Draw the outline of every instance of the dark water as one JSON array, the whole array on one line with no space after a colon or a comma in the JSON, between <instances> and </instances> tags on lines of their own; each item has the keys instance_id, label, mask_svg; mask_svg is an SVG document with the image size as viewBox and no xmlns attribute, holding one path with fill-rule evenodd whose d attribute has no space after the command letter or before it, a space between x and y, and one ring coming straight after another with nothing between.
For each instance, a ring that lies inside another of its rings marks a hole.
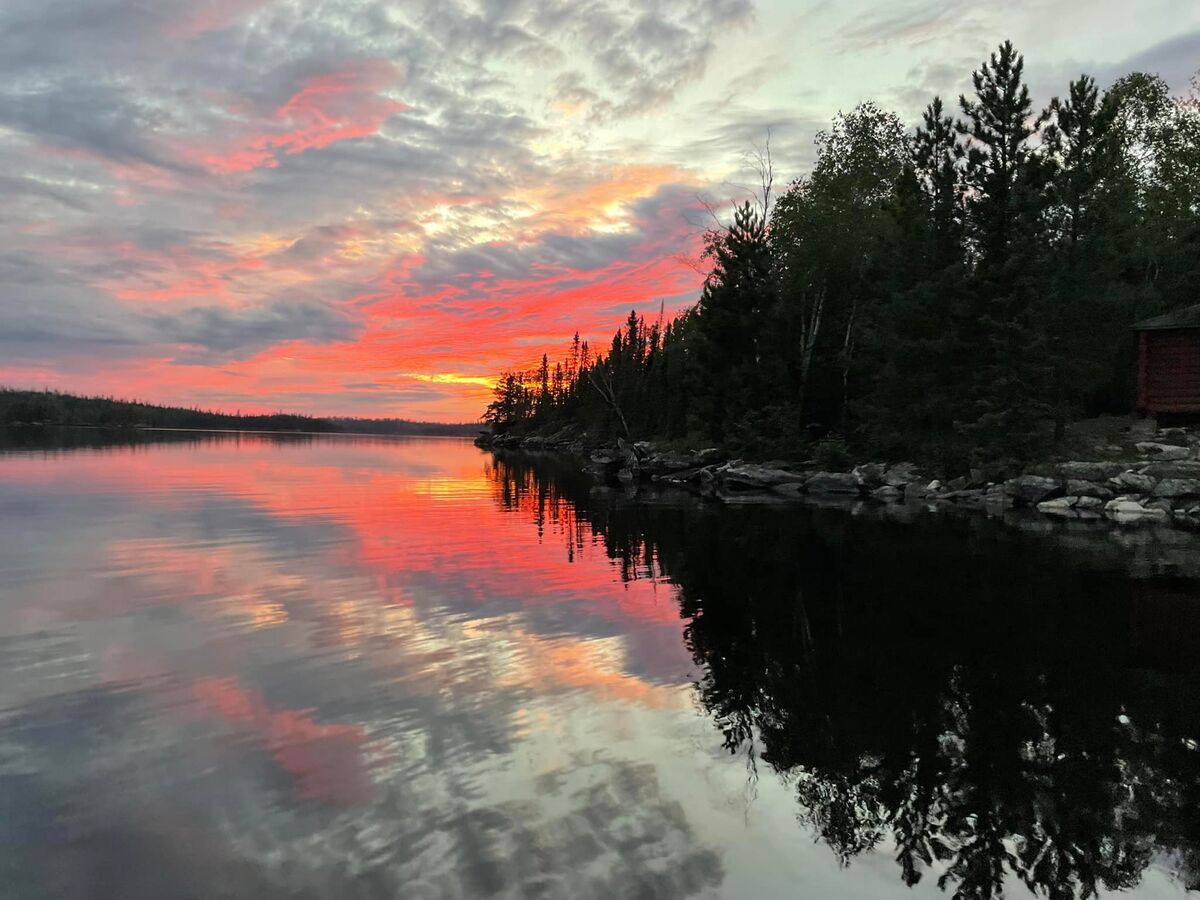
<instances>
[{"instance_id":1,"label":"dark water","mask_svg":"<svg viewBox=\"0 0 1200 900\"><path fill-rule=\"evenodd\" d=\"M1200 592L1190 579L1134 568L1119 535L1033 535L975 518L890 523L838 510L706 505L680 496L638 505L552 465L494 458L461 441L181 435L114 445L102 434L10 435L0 441L0 897L125 900L199 898L981 897L1003 895L1177 897L1200 881ZM1175 558L1196 559L1185 542Z\"/></svg>"}]
</instances>

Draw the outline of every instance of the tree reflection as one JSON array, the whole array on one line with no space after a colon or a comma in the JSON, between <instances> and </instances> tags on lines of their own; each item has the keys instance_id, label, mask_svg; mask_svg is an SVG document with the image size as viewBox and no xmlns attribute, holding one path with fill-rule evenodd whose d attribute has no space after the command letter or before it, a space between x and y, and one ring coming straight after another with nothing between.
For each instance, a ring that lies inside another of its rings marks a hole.
<instances>
[{"instance_id":1,"label":"tree reflection","mask_svg":"<svg viewBox=\"0 0 1200 900\"><path fill-rule=\"evenodd\" d=\"M1060 545L975 519L892 524L833 510L625 501L521 460L496 459L491 473L500 495L541 523L571 522L572 542L581 538L584 521L626 573L661 575L677 585L687 645L704 673L698 691L728 750L771 769L794 787L802 821L846 864L867 850L894 845L900 876L910 886L929 876L956 898L994 897L1015 880L1050 898L1073 898L1135 886L1152 860L1170 866L1188 889L1200 888L1200 678L1179 646L1200 651L1200 629L1182 620L1178 611L1199 600L1194 584L1132 579L1094 554L1076 558ZM1170 653L1155 636L1172 631Z\"/></svg>"}]
</instances>

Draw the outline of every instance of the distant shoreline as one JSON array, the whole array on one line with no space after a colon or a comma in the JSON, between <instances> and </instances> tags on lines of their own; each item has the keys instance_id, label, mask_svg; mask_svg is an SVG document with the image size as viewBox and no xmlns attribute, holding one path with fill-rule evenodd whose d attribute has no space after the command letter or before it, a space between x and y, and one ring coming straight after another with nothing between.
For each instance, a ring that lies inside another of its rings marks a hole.
<instances>
[{"instance_id":1,"label":"distant shoreline","mask_svg":"<svg viewBox=\"0 0 1200 900\"><path fill-rule=\"evenodd\" d=\"M252 433L316 433L474 437L480 432L478 422L430 422L404 418L339 416L316 416L294 413L230 413L194 408L163 406L134 400L81 396L51 391L29 391L0 387L0 424L23 426L95 427L130 430L141 429Z\"/></svg>"},{"instance_id":2,"label":"distant shoreline","mask_svg":"<svg viewBox=\"0 0 1200 900\"><path fill-rule=\"evenodd\" d=\"M129 425L103 425L83 423L31 423L9 424L0 423L0 429L18 430L68 428L73 428L126 433L135 432L193 433L238 435L245 434L283 436L402 438L443 438L455 440L472 440L472 434L451 434L415 431L406 433L339 431L284 430L276 429L230 429L195 427L180 427Z\"/></svg>"}]
</instances>

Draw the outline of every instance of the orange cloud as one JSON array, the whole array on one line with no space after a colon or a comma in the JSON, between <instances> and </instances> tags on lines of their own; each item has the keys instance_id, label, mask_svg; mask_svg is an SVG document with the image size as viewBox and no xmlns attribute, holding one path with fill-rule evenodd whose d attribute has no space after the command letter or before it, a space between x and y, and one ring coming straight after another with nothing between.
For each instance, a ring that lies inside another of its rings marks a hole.
<instances>
[{"instance_id":1,"label":"orange cloud","mask_svg":"<svg viewBox=\"0 0 1200 900\"><path fill-rule=\"evenodd\" d=\"M249 123L247 132L234 146L218 151L201 151L193 154L203 166L215 172L228 174L278 166L279 154L290 155L376 134L390 116L407 108L403 102L381 96L379 92L400 80L402 73L392 63L382 60L363 60L339 70L305 78L295 93L272 113L268 120Z\"/></svg>"}]
</instances>

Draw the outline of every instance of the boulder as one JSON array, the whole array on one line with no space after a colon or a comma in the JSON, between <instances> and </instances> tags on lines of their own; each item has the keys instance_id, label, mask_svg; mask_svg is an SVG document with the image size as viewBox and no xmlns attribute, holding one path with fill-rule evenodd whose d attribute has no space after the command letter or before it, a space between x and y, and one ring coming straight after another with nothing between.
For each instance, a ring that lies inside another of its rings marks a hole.
<instances>
[{"instance_id":1,"label":"boulder","mask_svg":"<svg viewBox=\"0 0 1200 900\"><path fill-rule=\"evenodd\" d=\"M675 451L666 451L646 457L642 462L642 468L653 476L660 476L695 468L700 465L695 454Z\"/></svg>"},{"instance_id":2,"label":"boulder","mask_svg":"<svg viewBox=\"0 0 1200 900\"><path fill-rule=\"evenodd\" d=\"M1057 479L1034 475L1023 475L1004 482L1004 490L1016 503L1032 506L1062 494L1063 486Z\"/></svg>"},{"instance_id":3,"label":"boulder","mask_svg":"<svg viewBox=\"0 0 1200 900\"><path fill-rule=\"evenodd\" d=\"M623 456L624 460L628 466L636 471L639 465L639 456L633 444L623 438L617 438L617 450Z\"/></svg>"},{"instance_id":4,"label":"boulder","mask_svg":"<svg viewBox=\"0 0 1200 900\"><path fill-rule=\"evenodd\" d=\"M1105 505L1105 499L1094 496L1077 496L1075 500L1074 508L1078 510L1101 510Z\"/></svg>"},{"instance_id":5,"label":"boulder","mask_svg":"<svg viewBox=\"0 0 1200 900\"><path fill-rule=\"evenodd\" d=\"M858 477L851 473L818 472L808 477L805 483L807 492L814 494L856 494L861 493Z\"/></svg>"},{"instance_id":6,"label":"boulder","mask_svg":"<svg viewBox=\"0 0 1200 900\"><path fill-rule=\"evenodd\" d=\"M626 484L632 483L638 479L638 471L630 467L626 466L621 468L617 473L618 480Z\"/></svg>"},{"instance_id":7,"label":"boulder","mask_svg":"<svg viewBox=\"0 0 1200 900\"><path fill-rule=\"evenodd\" d=\"M1118 476L1128 468L1127 463L1115 462L1090 462L1073 461L1060 464L1057 468L1059 474L1062 478L1094 482L1103 482L1111 478Z\"/></svg>"},{"instance_id":8,"label":"boulder","mask_svg":"<svg viewBox=\"0 0 1200 900\"><path fill-rule=\"evenodd\" d=\"M867 463L856 466L851 472L857 479L861 487L871 490L884 484L887 467L881 463Z\"/></svg>"},{"instance_id":9,"label":"boulder","mask_svg":"<svg viewBox=\"0 0 1200 900\"><path fill-rule=\"evenodd\" d=\"M1174 460L1188 460L1193 454L1188 446L1171 445L1155 442L1144 441L1136 444L1136 448L1141 454L1153 457L1157 460L1165 461Z\"/></svg>"},{"instance_id":10,"label":"boulder","mask_svg":"<svg viewBox=\"0 0 1200 900\"><path fill-rule=\"evenodd\" d=\"M1200 496L1200 480L1193 479L1163 478L1153 488L1153 496L1163 498L1173 498L1195 496Z\"/></svg>"},{"instance_id":11,"label":"boulder","mask_svg":"<svg viewBox=\"0 0 1200 900\"><path fill-rule=\"evenodd\" d=\"M1156 479L1152 476L1131 471L1126 471L1117 476L1115 480L1121 489L1141 493L1151 493L1156 483Z\"/></svg>"},{"instance_id":12,"label":"boulder","mask_svg":"<svg viewBox=\"0 0 1200 900\"><path fill-rule=\"evenodd\" d=\"M1154 462L1141 468L1139 472L1154 478L1191 478L1200 479L1200 461L1172 461Z\"/></svg>"},{"instance_id":13,"label":"boulder","mask_svg":"<svg viewBox=\"0 0 1200 900\"><path fill-rule=\"evenodd\" d=\"M1013 498L1007 493L1003 484L991 484L984 490L984 497L985 503L989 506L1000 506L1009 507L1013 505Z\"/></svg>"},{"instance_id":14,"label":"boulder","mask_svg":"<svg viewBox=\"0 0 1200 900\"><path fill-rule=\"evenodd\" d=\"M1088 480L1070 478L1066 481L1065 490L1068 495L1093 498L1104 500L1112 499L1114 495L1113 490L1103 484Z\"/></svg>"},{"instance_id":15,"label":"boulder","mask_svg":"<svg viewBox=\"0 0 1200 900\"><path fill-rule=\"evenodd\" d=\"M904 491L897 487L886 484L870 492L870 497L878 502L889 503L901 502L904 498Z\"/></svg>"},{"instance_id":16,"label":"boulder","mask_svg":"<svg viewBox=\"0 0 1200 900\"><path fill-rule=\"evenodd\" d=\"M901 462L893 465L886 470L883 475L883 480L886 485L898 488L903 488L917 481L919 477L919 472L915 464L908 462Z\"/></svg>"},{"instance_id":17,"label":"boulder","mask_svg":"<svg viewBox=\"0 0 1200 900\"><path fill-rule=\"evenodd\" d=\"M1120 524L1135 524L1167 521L1170 517L1170 513L1162 509L1145 507L1135 500L1128 498L1117 498L1107 503L1104 509L1105 515Z\"/></svg>"},{"instance_id":18,"label":"boulder","mask_svg":"<svg viewBox=\"0 0 1200 900\"><path fill-rule=\"evenodd\" d=\"M732 465L732 463L718 470L719 477L724 484L735 489L765 489L781 484L804 481L804 476L786 470L751 464Z\"/></svg>"},{"instance_id":19,"label":"boulder","mask_svg":"<svg viewBox=\"0 0 1200 900\"><path fill-rule=\"evenodd\" d=\"M1036 506L1039 512L1054 515L1060 515L1072 513L1079 499L1078 497L1066 496L1038 502Z\"/></svg>"},{"instance_id":20,"label":"boulder","mask_svg":"<svg viewBox=\"0 0 1200 900\"><path fill-rule=\"evenodd\" d=\"M702 474L706 470L700 467L695 467L688 469L680 470L661 475L652 475L652 480L662 483L679 484L687 484L697 482L701 480Z\"/></svg>"},{"instance_id":21,"label":"boulder","mask_svg":"<svg viewBox=\"0 0 1200 900\"><path fill-rule=\"evenodd\" d=\"M987 502L987 495L985 489L979 488L966 488L948 492L941 495L941 499L947 500L959 505L970 506L978 506Z\"/></svg>"},{"instance_id":22,"label":"boulder","mask_svg":"<svg viewBox=\"0 0 1200 900\"><path fill-rule=\"evenodd\" d=\"M695 452L696 464L702 466L708 466L718 464L726 459L726 454L718 448L705 448Z\"/></svg>"}]
</instances>

